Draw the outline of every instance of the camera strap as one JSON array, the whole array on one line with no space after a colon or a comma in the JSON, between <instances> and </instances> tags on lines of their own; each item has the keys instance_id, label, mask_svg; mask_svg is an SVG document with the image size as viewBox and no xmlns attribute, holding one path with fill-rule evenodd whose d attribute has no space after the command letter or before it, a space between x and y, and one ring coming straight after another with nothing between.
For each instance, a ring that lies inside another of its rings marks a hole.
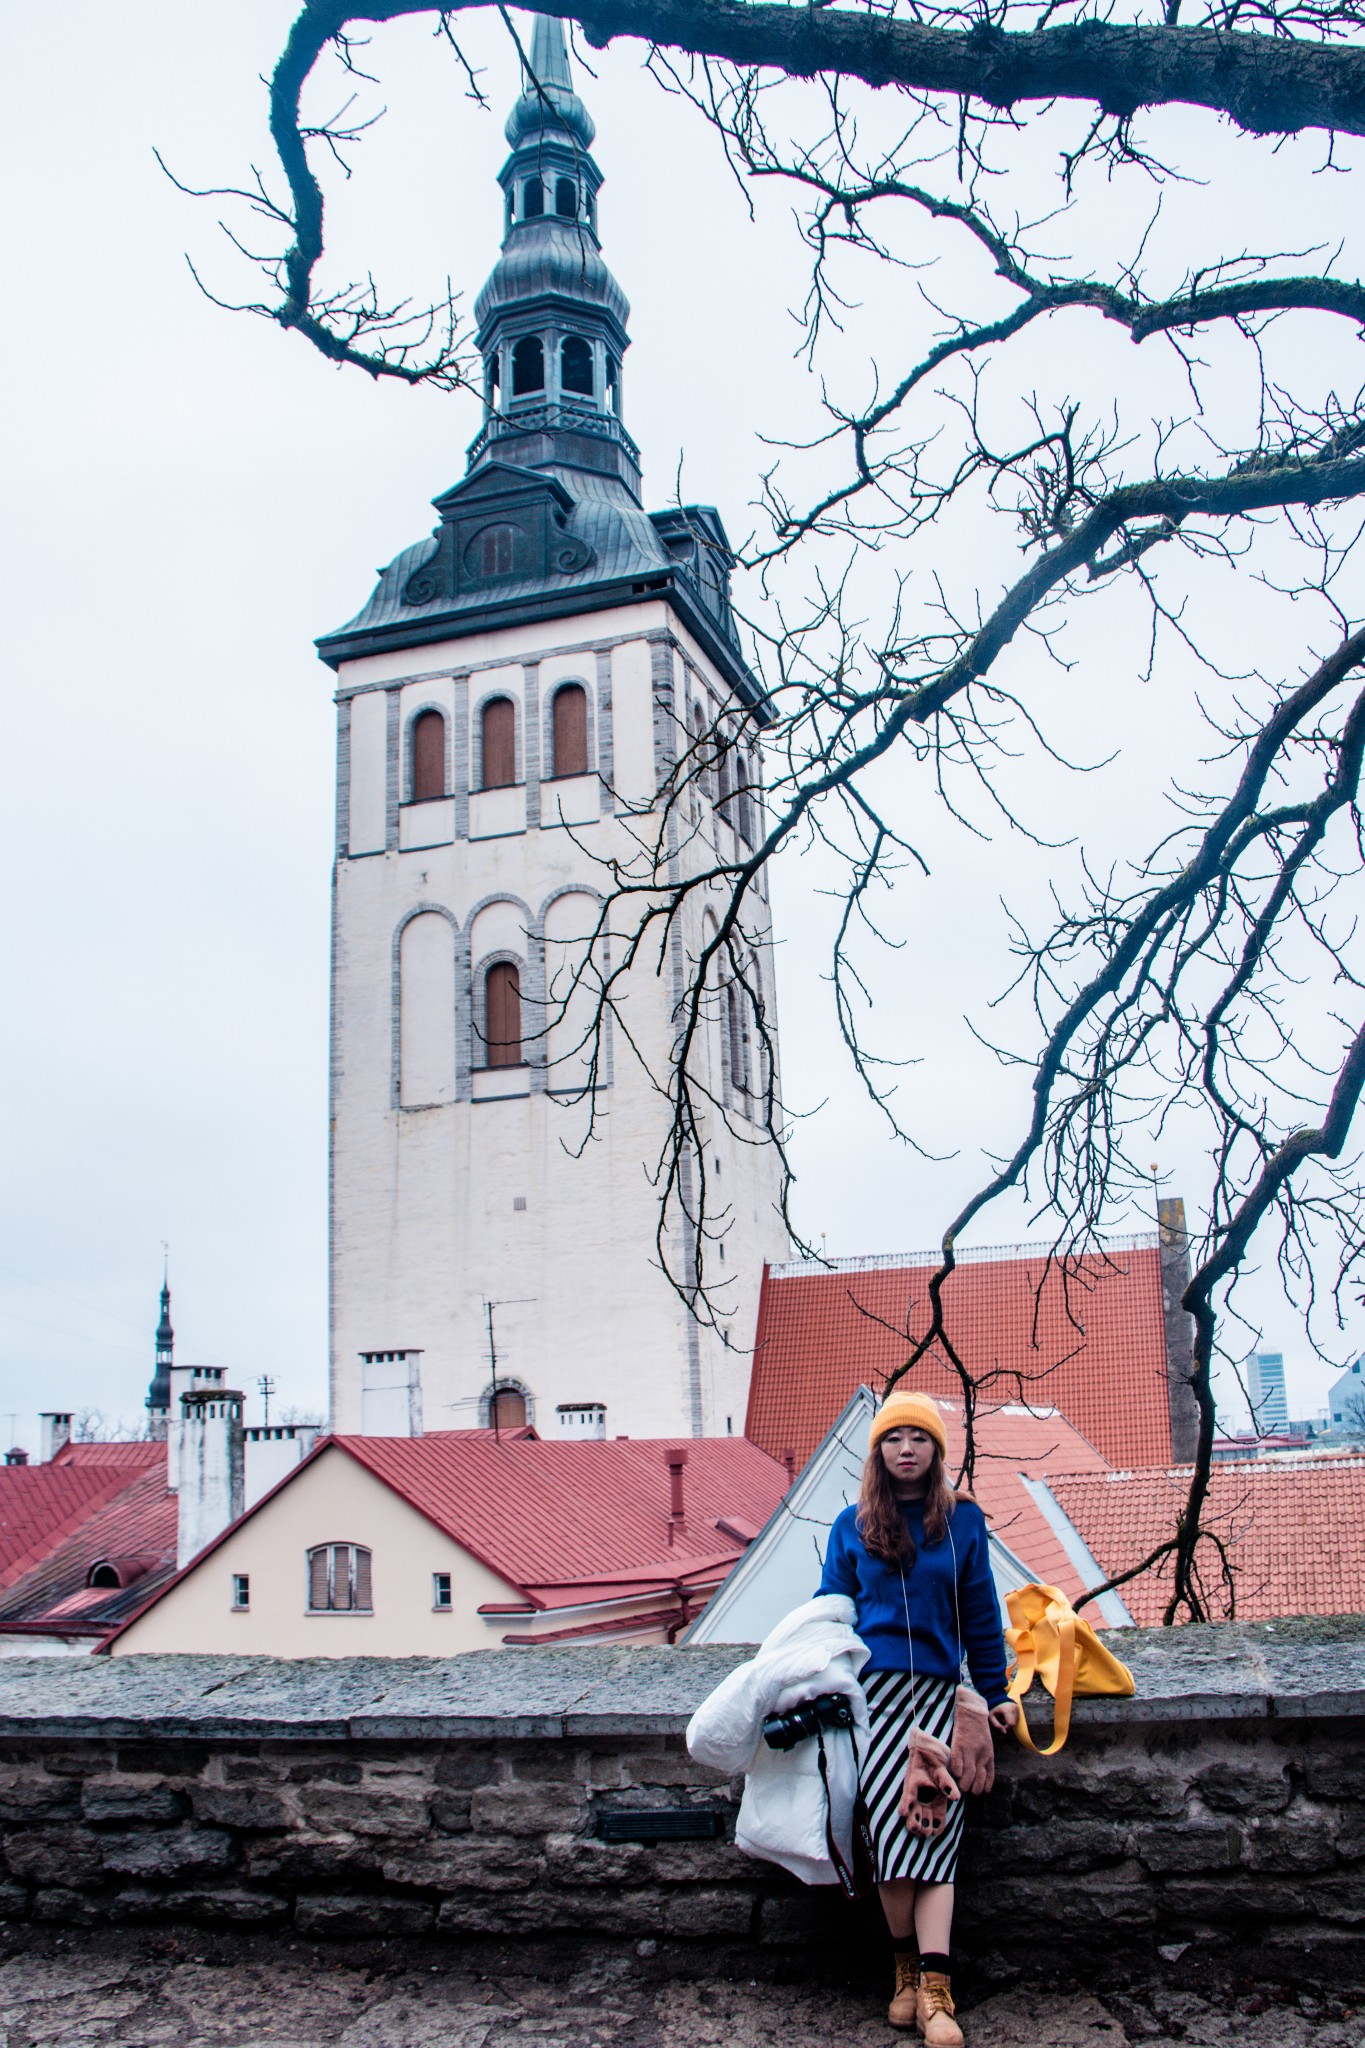
<instances>
[{"instance_id":1,"label":"camera strap","mask_svg":"<svg viewBox=\"0 0 1365 2048\"><path fill-rule=\"evenodd\" d=\"M825 1811L825 1832L828 1855L844 1894L850 1900L859 1899L870 1887L874 1861L872 1840L860 1782L855 1798L853 1817L853 1862L869 1875L863 1882L842 1853L834 1833L827 1757L822 1729L816 1728L818 1767L822 1783ZM857 1746L854 1730L847 1731L857 1770Z\"/></svg>"}]
</instances>

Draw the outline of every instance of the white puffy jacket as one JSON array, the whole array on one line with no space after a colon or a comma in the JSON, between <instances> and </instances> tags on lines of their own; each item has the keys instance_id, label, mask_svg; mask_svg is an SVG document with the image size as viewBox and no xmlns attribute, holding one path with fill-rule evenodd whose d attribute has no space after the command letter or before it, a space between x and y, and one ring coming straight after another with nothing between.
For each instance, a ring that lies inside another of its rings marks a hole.
<instances>
[{"instance_id":1,"label":"white puffy jacket","mask_svg":"<svg viewBox=\"0 0 1365 2048\"><path fill-rule=\"evenodd\" d=\"M754 1658L735 1669L696 1710L685 1734L690 1754L701 1763L729 1772L746 1771L746 1784L737 1823L736 1844L745 1853L781 1865L809 1885L837 1882L826 1839L826 1803L815 1739L806 1739L787 1751L773 1750L761 1738L764 1718L823 1693L840 1693L851 1699L856 1723L852 1741L844 1730L825 1733L824 1744L829 1773L829 1810L835 1839L847 1864L851 1862L853 1813L857 1789L858 1759L865 1751L869 1723L866 1702L858 1676L870 1653L853 1628L855 1605L847 1596L827 1593L796 1607L766 1638Z\"/></svg>"}]
</instances>

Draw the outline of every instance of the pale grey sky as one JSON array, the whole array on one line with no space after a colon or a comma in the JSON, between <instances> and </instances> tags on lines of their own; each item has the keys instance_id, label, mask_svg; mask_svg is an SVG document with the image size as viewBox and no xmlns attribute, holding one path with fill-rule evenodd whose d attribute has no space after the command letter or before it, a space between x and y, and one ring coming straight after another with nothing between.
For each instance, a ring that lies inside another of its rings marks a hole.
<instances>
[{"instance_id":1,"label":"pale grey sky","mask_svg":"<svg viewBox=\"0 0 1365 2048\"><path fill-rule=\"evenodd\" d=\"M179 1355L225 1363L245 1386L269 1372L285 1404L324 1401L327 956L333 762L330 680L310 642L360 607L377 567L430 526L429 498L461 474L476 404L335 372L299 340L207 304L183 255L228 299L253 290L206 206L177 194L155 164L154 145L188 184L228 183L269 159L263 87L294 11L285 0L242 0L232 9L135 0L117 11L11 9L5 162L6 376L4 841L7 998L0 1024L5 1169L0 1204L0 1427L31 1443L39 1407L87 1404L132 1419L146 1394L163 1238L170 1241ZM774 436L817 424L818 387L793 355L804 272L787 193L764 187L752 221L712 137L641 73L638 48L602 54L580 86L598 122L604 249L633 303L626 420L643 450L651 504L674 494L716 503L738 538ZM903 1084L937 1167L887 1143L836 1056L819 994L820 872L790 863L775 886L787 1093L799 1109L829 1102L798 1134L799 1215L838 1254L923 1247L980 1175L982 1149L1013 1144L1023 1091L963 1030L1003 983L1001 892L1036 902L1048 866L1003 834L983 843L924 814L937 887L905 886L890 917L907 950L878 970L878 1016L925 1057ZM469 49L486 65L491 113L468 106L449 58L420 23L378 33L371 52L390 111L330 208L332 242L393 295L439 291L447 270L470 301L498 249L501 124L517 80L496 16L471 24ZM1135 614L1077 641L1081 670L1046 684L1073 747L1098 758L1121 736L1125 763L1079 792L1032 767L1020 796L1102 849L1148 808L1172 748L1190 739L1189 676L1174 661L1144 690L1132 682L1143 625ZM1257 151L1195 115L1166 122L1174 140L1198 139L1223 176L1183 191L1159 233L1198 256L1223 233L1230 182L1268 242L1302 241L1305 193L1332 233L1347 233L1344 179L1311 180L1312 145ZM896 361L929 318L905 273L865 278L866 303L822 367L855 378L862 323L881 330ZM1288 1352L1296 1402L1317 1405L1324 1383L1269 1278L1254 1294L1268 1337ZM1133 230L1153 204L1150 187L1119 183L1080 228L1097 238ZM1074 329L1077 376L1131 375L1131 343ZM1176 1190L1196 1184L1197 1140L1172 1134L1158 1155ZM1152 367L1152 417L1181 403L1170 360ZM974 537L950 531L942 559L969 569ZM1044 385L1055 369L1056 336L1038 342L1032 371ZM1017 1209L980 1234L987 1243L1026 1233Z\"/></svg>"}]
</instances>

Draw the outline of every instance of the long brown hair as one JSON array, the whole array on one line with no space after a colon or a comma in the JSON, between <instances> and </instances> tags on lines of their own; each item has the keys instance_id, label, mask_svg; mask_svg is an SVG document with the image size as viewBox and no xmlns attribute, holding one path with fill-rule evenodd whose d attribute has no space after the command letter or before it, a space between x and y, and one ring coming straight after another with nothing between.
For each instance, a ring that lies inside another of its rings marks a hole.
<instances>
[{"instance_id":1,"label":"long brown hair","mask_svg":"<svg viewBox=\"0 0 1365 2048\"><path fill-rule=\"evenodd\" d=\"M878 1442L870 1451L863 1470L856 1521L861 1540L868 1552L889 1564L913 1563L915 1547ZM958 1498L945 1478L943 1455L935 1443L923 1499L925 1538L930 1544L941 1542Z\"/></svg>"}]
</instances>

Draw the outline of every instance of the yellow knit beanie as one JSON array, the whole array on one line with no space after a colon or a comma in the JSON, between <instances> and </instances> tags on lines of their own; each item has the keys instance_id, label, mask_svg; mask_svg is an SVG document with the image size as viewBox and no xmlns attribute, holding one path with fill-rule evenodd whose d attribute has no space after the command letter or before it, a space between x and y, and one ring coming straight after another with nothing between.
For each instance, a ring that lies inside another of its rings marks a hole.
<instances>
[{"instance_id":1,"label":"yellow knit beanie","mask_svg":"<svg viewBox=\"0 0 1365 2048\"><path fill-rule=\"evenodd\" d=\"M892 1392L873 1419L870 1435L869 1451L890 1431L899 1428L910 1428L922 1431L934 1440L943 1456L947 1456L947 1434L944 1419L936 1403L925 1394L910 1392Z\"/></svg>"}]
</instances>

